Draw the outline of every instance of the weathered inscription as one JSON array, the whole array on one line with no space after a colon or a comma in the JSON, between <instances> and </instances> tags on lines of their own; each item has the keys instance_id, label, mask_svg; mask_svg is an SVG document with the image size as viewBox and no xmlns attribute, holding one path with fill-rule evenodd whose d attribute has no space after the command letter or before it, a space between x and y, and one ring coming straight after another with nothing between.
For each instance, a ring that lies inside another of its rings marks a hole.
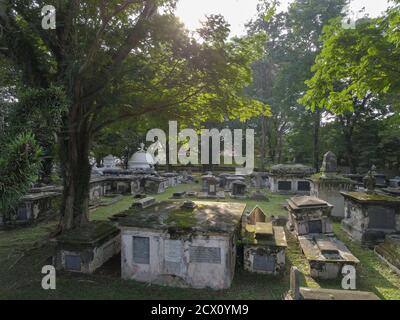
<instances>
[{"instance_id":1,"label":"weathered inscription","mask_svg":"<svg viewBox=\"0 0 400 320\"><path fill-rule=\"evenodd\" d=\"M135 263L142 264L149 264L150 252L150 245L149 238L145 237L133 237L133 260Z\"/></svg>"},{"instance_id":2,"label":"weathered inscription","mask_svg":"<svg viewBox=\"0 0 400 320\"><path fill-rule=\"evenodd\" d=\"M221 249L216 247L207 247L193 246L191 247L190 248L190 261L192 262L199 263L203 263L220 264L221 262Z\"/></svg>"}]
</instances>

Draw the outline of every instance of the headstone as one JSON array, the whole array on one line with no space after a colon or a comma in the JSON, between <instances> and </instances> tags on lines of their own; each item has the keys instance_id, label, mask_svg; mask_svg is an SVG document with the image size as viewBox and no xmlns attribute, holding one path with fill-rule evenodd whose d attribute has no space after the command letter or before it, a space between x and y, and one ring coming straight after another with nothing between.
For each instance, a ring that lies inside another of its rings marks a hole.
<instances>
[{"instance_id":1,"label":"headstone","mask_svg":"<svg viewBox=\"0 0 400 320\"><path fill-rule=\"evenodd\" d=\"M323 162L321 169L321 172L324 173L335 173L338 171L337 166L337 158L335 154L333 152L329 151L324 155Z\"/></svg>"},{"instance_id":2,"label":"headstone","mask_svg":"<svg viewBox=\"0 0 400 320\"><path fill-rule=\"evenodd\" d=\"M367 190L367 192L371 193L375 191L376 181L375 175L375 171L373 170L374 166L373 167L368 173L367 176L365 176L363 180L364 180L364 186Z\"/></svg>"}]
</instances>

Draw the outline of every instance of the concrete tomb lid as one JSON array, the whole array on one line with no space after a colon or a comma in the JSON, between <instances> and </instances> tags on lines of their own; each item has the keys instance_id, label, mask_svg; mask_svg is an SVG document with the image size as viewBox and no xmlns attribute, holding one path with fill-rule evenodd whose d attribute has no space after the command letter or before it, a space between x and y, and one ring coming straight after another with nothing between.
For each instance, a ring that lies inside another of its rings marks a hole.
<instances>
[{"instance_id":1,"label":"concrete tomb lid","mask_svg":"<svg viewBox=\"0 0 400 320\"><path fill-rule=\"evenodd\" d=\"M316 171L312 168L301 164L278 164L271 167L271 173L274 175L284 175L303 176L310 175L314 173Z\"/></svg>"},{"instance_id":2,"label":"concrete tomb lid","mask_svg":"<svg viewBox=\"0 0 400 320\"><path fill-rule=\"evenodd\" d=\"M182 231L186 233L196 232L203 233L232 233L238 228L242 216L246 208L246 204L238 203L195 201L195 208L189 208L182 207L182 202L176 201L163 201L143 210L136 211L132 210L126 211L127 217L118 221L121 228L129 228L164 231L168 230Z\"/></svg>"},{"instance_id":3,"label":"concrete tomb lid","mask_svg":"<svg viewBox=\"0 0 400 320\"><path fill-rule=\"evenodd\" d=\"M234 185L236 185L247 186L247 185L244 181L240 180L236 180L231 183Z\"/></svg>"},{"instance_id":4,"label":"concrete tomb lid","mask_svg":"<svg viewBox=\"0 0 400 320\"><path fill-rule=\"evenodd\" d=\"M270 246L283 247L287 247L287 242L285 232L283 227L273 226L272 222L262 223L264 222L257 222L255 225L247 224L246 225L242 232L242 239L243 243L247 245Z\"/></svg>"},{"instance_id":5,"label":"concrete tomb lid","mask_svg":"<svg viewBox=\"0 0 400 320\"><path fill-rule=\"evenodd\" d=\"M275 226L273 224L267 217L263 210L257 206L249 213L243 216L242 239L243 243L249 245L272 246L283 247L287 247L286 235L283 227Z\"/></svg>"},{"instance_id":6,"label":"concrete tomb lid","mask_svg":"<svg viewBox=\"0 0 400 320\"><path fill-rule=\"evenodd\" d=\"M355 202L373 204L384 204L389 205L400 206L400 198L384 194L375 193L359 192L341 192L342 196L346 199L349 199L355 201Z\"/></svg>"},{"instance_id":7,"label":"concrete tomb lid","mask_svg":"<svg viewBox=\"0 0 400 320\"><path fill-rule=\"evenodd\" d=\"M56 238L57 243L70 246L78 247L82 247L93 246L99 243L103 243L119 233L119 229L114 226L110 223L103 221L93 221L79 228L68 231L64 234Z\"/></svg>"},{"instance_id":8,"label":"concrete tomb lid","mask_svg":"<svg viewBox=\"0 0 400 320\"><path fill-rule=\"evenodd\" d=\"M306 236L299 236L298 239L300 243L301 248L304 254L308 261L333 262L349 262L354 264L358 264L359 260L354 256L344 244L335 238L324 235L320 235Z\"/></svg>"},{"instance_id":9,"label":"concrete tomb lid","mask_svg":"<svg viewBox=\"0 0 400 320\"><path fill-rule=\"evenodd\" d=\"M39 193L35 193L27 194L20 198L20 202L24 202L35 201L48 198L48 199L56 197L61 195L61 193L57 192L41 192Z\"/></svg>"},{"instance_id":10,"label":"concrete tomb lid","mask_svg":"<svg viewBox=\"0 0 400 320\"><path fill-rule=\"evenodd\" d=\"M289 206L293 209L314 208L326 207L330 207L333 205L331 205L327 202L314 196L301 196L299 197L293 197L288 200L288 202Z\"/></svg>"}]
</instances>

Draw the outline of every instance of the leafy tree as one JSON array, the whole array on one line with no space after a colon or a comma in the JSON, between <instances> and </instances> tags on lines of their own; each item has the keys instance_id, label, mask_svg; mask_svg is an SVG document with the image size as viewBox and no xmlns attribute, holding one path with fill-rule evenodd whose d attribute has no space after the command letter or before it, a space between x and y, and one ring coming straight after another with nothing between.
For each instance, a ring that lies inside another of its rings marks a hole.
<instances>
[{"instance_id":1,"label":"leafy tree","mask_svg":"<svg viewBox=\"0 0 400 320\"><path fill-rule=\"evenodd\" d=\"M30 183L34 182L36 179L40 164L40 155L41 151L34 137L31 133L23 133L20 134L10 141L0 144L2 152L0 158L0 214L1 212L6 219L10 209L17 203L19 199L30 187Z\"/></svg>"},{"instance_id":2,"label":"leafy tree","mask_svg":"<svg viewBox=\"0 0 400 320\"><path fill-rule=\"evenodd\" d=\"M23 69L24 81L32 87L48 88L52 86L63 87L69 99L67 109L62 118L62 128L58 136L64 191L61 215L60 232L77 227L88 222L88 198L90 171L89 154L93 140L100 131L120 120L135 119L151 114L191 119L194 123L203 121L207 117L217 118L241 116L242 120L265 111L265 104L245 98L238 91L252 79L249 65L258 55L257 37L227 41L227 26L219 17L211 17L201 31L203 42L199 43L188 33L171 13L175 4L174 0L75 1L6 0L1 3L0 22L6 30L0 44L6 47L4 54ZM57 15L57 30L45 30L41 28L40 10L45 5L54 4Z\"/></svg>"},{"instance_id":3,"label":"leafy tree","mask_svg":"<svg viewBox=\"0 0 400 320\"><path fill-rule=\"evenodd\" d=\"M54 158L56 157L56 136L59 131L62 124L62 113L66 110L67 102L63 89L59 87L41 88L31 88L21 87L16 94L18 100L11 109L8 116L8 120L10 124L9 130L11 135L15 135L22 130L28 130L34 134L35 138L42 149L40 180L45 183L50 182L51 178Z\"/></svg>"},{"instance_id":4,"label":"leafy tree","mask_svg":"<svg viewBox=\"0 0 400 320\"><path fill-rule=\"evenodd\" d=\"M275 162L281 162L286 157L292 157L287 151L288 145L286 139L289 135L296 140L303 140L302 145L313 146L309 151L314 154L311 160L316 168L319 167L320 154L319 149L319 131L322 112L311 113L296 101L304 94L306 88L304 81L312 76L311 67L322 46L320 38L323 28L331 19L342 15L343 8L346 4L346 0L325 0L321 1L297 0L292 2L287 13L276 13L275 8L279 5L279 1L262 1L259 7L259 17L250 24L250 34L262 31L266 32L268 37L264 51L264 58L255 65L255 80L250 89L254 97L268 103L272 110L272 117L268 119L261 119L262 136L266 135L263 141L267 143L270 161ZM304 149L291 147L291 153L295 153L294 158L307 160L302 156ZM295 139L294 134L300 135ZM299 131L299 127L305 130Z\"/></svg>"},{"instance_id":5,"label":"leafy tree","mask_svg":"<svg viewBox=\"0 0 400 320\"><path fill-rule=\"evenodd\" d=\"M341 29L341 21L337 20L327 27L322 38L324 45L313 67L314 76L306 83L309 89L300 102L313 110L324 108L337 115L337 119L341 125L345 139L347 163L353 172L356 172L355 150L355 134L359 124L365 124L365 120L370 124L375 123L375 128L379 128L380 124L369 121L383 116L391 118L396 107L396 103L393 97L397 92L396 80L393 73L398 70L398 63L392 62L399 58L398 50L386 32L387 24L387 17L378 19L363 19L358 21L355 29ZM378 141L375 146L375 150L379 149ZM388 93L391 93L390 100L388 100ZM373 132L369 126L369 133ZM364 155L370 157L370 153Z\"/></svg>"}]
</instances>

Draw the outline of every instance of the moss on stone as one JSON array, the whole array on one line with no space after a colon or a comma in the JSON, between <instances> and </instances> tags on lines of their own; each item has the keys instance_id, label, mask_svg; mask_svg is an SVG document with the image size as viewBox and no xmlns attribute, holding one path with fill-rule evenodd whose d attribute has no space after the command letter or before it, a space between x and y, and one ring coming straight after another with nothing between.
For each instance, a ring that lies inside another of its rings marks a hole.
<instances>
[{"instance_id":1,"label":"moss on stone","mask_svg":"<svg viewBox=\"0 0 400 320\"><path fill-rule=\"evenodd\" d=\"M182 228L184 229L193 227L197 224L197 220L195 215L194 213L194 209L184 208L180 208L170 212L167 219L166 218L166 223L169 225L174 225L177 227Z\"/></svg>"},{"instance_id":2,"label":"moss on stone","mask_svg":"<svg viewBox=\"0 0 400 320\"><path fill-rule=\"evenodd\" d=\"M347 193L342 193L345 197L349 197L355 200L362 202L379 202L396 203L400 205L400 199L387 195L375 193L357 192L349 192Z\"/></svg>"},{"instance_id":3,"label":"moss on stone","mask_svg":"<svg viewBox=\"0 0 400 320\"><path fill-rule=\"evenodd\" d=\"M310 178L311 181L319 183L334 184L346 183L349 184L354 184L354 181L338 174L327 173L319 173L312 175Z\"/></svg>"}]
</instances>

